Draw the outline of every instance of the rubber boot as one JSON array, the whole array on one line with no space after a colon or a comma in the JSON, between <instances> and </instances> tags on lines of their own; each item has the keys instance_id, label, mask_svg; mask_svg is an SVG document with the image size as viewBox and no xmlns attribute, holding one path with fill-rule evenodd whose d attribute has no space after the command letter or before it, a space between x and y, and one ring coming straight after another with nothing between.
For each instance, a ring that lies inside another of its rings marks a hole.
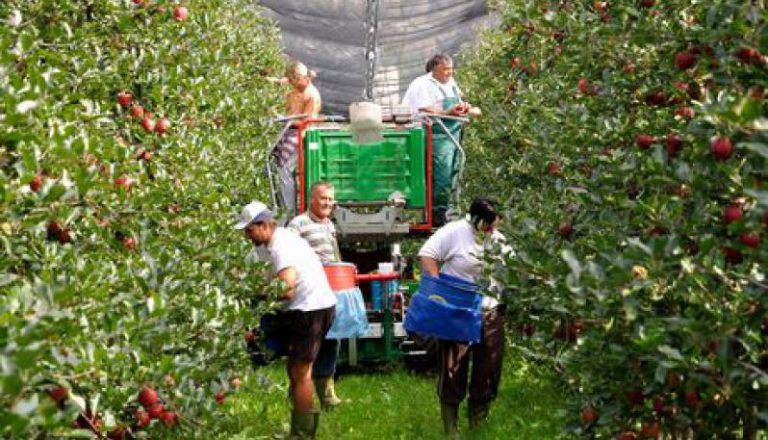
<instances>
[{"instance_id":1,"label":"rubber boot","mask_svg":"<svg viewBox=\"0 0 768 440\"><path fill-rule=\"evenodd\" d=\"M458 405L454 405L441 403L441 414L443 423L444 431L448 438L453 440L460 438L457 425L458 421Z\"/></svg>"},{"instance_id":2,"label":"rubber boot","mask_svg":"<svg viewBox=\"0 0 768 440\"><path fill-rule=\"evenodd\" d=\"M314 381L316 391L321 404L322 409L327 410L335 407L342 403L342 400L337 397L335 391L335 385L333 376L322 378L316 378Z\"/></svg>"},{"instance_id":3,"label":"rubber boot","mask_svg":"<svg viewBox=\"0 0 768 440\"><path fill-rule=\"evenodd\" d=\"M295 410L292 412L290 433L288 439L294 440L305 439L313 439L315 438L319 423L319 411L315 410L308 412L300 412Z\"/></svg>"},{"instance_id":4,"label":"rubber boot","mask_svg":"<svg viewBox=\"0 0 768 440\"><path fill-rule=\"evenodd\" d=\"M468 412L469 424L470 428L475 428L487 421L489 410L490 403L478 403L470 401L468 408Z\"/></svg>"}]
</instances>

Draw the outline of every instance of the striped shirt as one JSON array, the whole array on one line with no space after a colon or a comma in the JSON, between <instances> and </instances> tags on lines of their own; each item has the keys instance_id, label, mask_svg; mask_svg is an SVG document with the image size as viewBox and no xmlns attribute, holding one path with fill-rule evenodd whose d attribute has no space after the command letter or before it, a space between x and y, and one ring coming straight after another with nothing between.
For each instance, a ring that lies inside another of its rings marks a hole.
<instances>
[{"instance_id":1,"label":"striped shirt","mask_svg":"<svg viewBox=\"0 0 768 440\"><path fill-rule=\"evenodd\" d=\"M336 262L340 261L335 227L330 219L320 220L309 211L291 220L287 228L296 232L309 243L310 246L320 258L323 264Z\"/></svg>"}]
</instances>

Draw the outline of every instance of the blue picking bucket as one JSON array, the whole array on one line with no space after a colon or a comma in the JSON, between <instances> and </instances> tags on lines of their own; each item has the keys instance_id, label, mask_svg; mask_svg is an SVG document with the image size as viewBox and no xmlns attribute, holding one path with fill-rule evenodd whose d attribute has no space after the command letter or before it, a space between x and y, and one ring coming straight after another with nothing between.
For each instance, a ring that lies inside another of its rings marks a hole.
<instances>
[{"instance_id":1,"label":"blue picking bucket","mask_svg":"<svg viewBox=\"0 0 768 440\"><path fill-rule=\"evenodd\" d=\"M435 337L440 339L470 343L479 342L481 338L482 322L482 314L481 310L482 296L477 293L478 287L474 284L465 280L441 274L438 278L422 274L419 290L412 298L406 314L404 326L407 331Z\"/></svg>"},{"instance_id":2,"label":"blue picking bucket","mask_svg":"<svg viewBox=\"0 0 768 440\"><path fill-rule=\"evenodd\" d=\"M445 302L457 307L473 309L480 309L482 301L482 296L477 293L478 286L468 281L448 275L440 274L438 278L433 277L427 274L422 274L419 287L420 292L435 300Z\"/></svg>"},{"instance_id":3,"label":"blue picking bucket","mask_svg":"<svg viewBox=\"0 0 768 440\"><path fill-rule=\"evenodd\" d=\"M404 326L407 331L444 340L472 343L480 342L482 331L482 311L475 309L457 307L445 302L437 301L420 292L412 297L406 313Z\"/></svg>"}]
</instances>

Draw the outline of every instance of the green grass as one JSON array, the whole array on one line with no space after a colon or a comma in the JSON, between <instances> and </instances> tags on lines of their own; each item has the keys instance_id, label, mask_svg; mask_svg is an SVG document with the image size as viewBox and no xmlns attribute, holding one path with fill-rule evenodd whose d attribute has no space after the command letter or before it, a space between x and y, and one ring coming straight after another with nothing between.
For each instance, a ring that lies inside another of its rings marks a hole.
<instances>
[{"instance_id":1,"label":"green grass","mask_svg":"<svg viewBox=\"0 0 768 440\"><path fill-rule=\"evenodd\" d=\"M436 393L436 377L411 375L398 366L346 374L337 381L337 392L344 402L340 407L322 414L318 439L415 439L424 440L444 438ZM461 408L460 430L466 439L555 439L560 435L563 419L563 396L557 388L552 375L508 353L498 398L492 406L488 424L472 432L468 432L466 418L466 401ZM289 417L289 403L287 397L287 379L282 362L261 369L249 376L241 390L231 397L222 408L221 425L215 439L267 439L287 429Z\"/></svg>"}]
</instances>

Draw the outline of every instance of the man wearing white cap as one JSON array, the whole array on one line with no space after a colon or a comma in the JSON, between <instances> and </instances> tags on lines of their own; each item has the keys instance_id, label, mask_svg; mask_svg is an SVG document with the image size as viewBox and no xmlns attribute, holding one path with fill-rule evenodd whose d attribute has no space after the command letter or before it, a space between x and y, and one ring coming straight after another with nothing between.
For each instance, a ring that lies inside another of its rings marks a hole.
<instances>
[{"instance_id":1,"label":"man wearing white cap","mask_svg":"<svg viewBox=\"0 0 768 440\"><path fill-rule=\"evenodd\" d=\"M336 298L329 285L320 260L308 243L296 234L277 225L270 210L263 203L255 201L245 206L235 229L243 230L246 236L257 248L257 253L271 263L272 271L285 285L283 296L284 310L279 311L276 318L280 322L281 334L274 335L285 349L288 359L288 371L293 409L291 421L291 438L314 438L319 420L319 412L313 408L312 366L322 342L334 319Z\"/></svg>"}]
</instances>

